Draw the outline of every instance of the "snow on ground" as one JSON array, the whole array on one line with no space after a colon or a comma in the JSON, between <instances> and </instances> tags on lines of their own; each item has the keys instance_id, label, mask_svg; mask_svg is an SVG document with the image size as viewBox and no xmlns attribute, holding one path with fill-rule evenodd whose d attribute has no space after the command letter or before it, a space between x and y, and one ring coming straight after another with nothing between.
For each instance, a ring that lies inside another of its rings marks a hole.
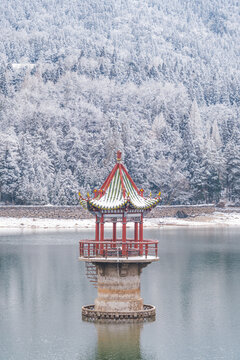
<instances>
[{"instance_id":1,"label":"snow on ground","mask_svg":"<svg viewBox=\"0 0 240 360\"><path fill-rule=\"evenodd\" d=\"M191 217L184 219L179 219L171 217L159 218L153 219L155 218L146 219L144 222L145 227L168 226L175 226L198 227L221 226L240 226L240 213L228 213L216 212L212 214L198 215L200 216Z\"/></svg>"},{"instance_id":2,"label":"snow on ground","mask_svg":"<svg viewBox=\"0 0 240 360\"><path fill-rule=\"evenodd\" d=\"M53 219L45 218L47 219L33 218L24 218L0 217L0 231L5 228L9 228L32 229L77 229L90 228L94 228L95 224L95 219L81 219L77 220L75 219Z\"/></svg>"},{"instance_id":3,"label":"snow on ground","mask_svg":"<svg viewBox=\"0 0 240 360\"><path fill-rule=\"evenodd\" d=\"M95 219L81 219L77 220L73 219L50 219L28 218L6 218L0 217L0 232L23 230L49 230L53 231L60 230L71 230L94 229L95 225ZM144 221L144 227L147 228L184 226L189 227L198 227L221 226L240 226L240 213L228 213L214 212L216 213L181 219L167 217L165 218L146 218ZM105 223L105 228L112 227L112 223ZM127 227L132 227L134 223L128 223Z\"/></svg>"}]
</instances>

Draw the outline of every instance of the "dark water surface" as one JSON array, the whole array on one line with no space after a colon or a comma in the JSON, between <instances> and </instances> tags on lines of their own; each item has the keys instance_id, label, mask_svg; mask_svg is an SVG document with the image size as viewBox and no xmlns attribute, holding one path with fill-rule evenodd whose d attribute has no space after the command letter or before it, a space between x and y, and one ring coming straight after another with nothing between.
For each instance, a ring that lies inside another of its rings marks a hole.
<instances>
[{"instance_id":1,"label":"dark water surface","mask_svg":"<svg viewBox=\"0 0 240 360\"><path fill-rule=\"evenodd\" d=\"M78 239L91 236L89 231L79 232L0 236L0 360L42 360L46 359L67 360L95 359L102 360L138 359L145 360L161 359L166 360L199 360L240 359L240 228L208 229L177 229L145 230L145 238L160 239L159 249L160 261L148 266L142 273L142 294L144 302L157 305L157 319L154 323L132 324L95 324L83 322L81 318L81 305L93 303L97 293L86 277L84 264L78 261Z\"/></svg>"}]
</instances>

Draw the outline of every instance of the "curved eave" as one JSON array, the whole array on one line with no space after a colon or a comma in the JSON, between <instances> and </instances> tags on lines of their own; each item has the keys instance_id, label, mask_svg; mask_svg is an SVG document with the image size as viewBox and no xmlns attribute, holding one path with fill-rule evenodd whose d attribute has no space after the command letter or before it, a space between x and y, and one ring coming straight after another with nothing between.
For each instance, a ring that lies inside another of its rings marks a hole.
<instances>
[{"instance_id":1,"label":"curved eave","mask_svg":"<svg viewBox=\"0 0 240 360\"><path fill-rule=\"evenodd\" d=\"M81 199L80 197L79 201L81 206L86 210L88 210L88 201L84 199Z\"/></svg>"},{"instance_id":2,"label":"curved eave","mask_svg":"<svg viewBox=\"0 0 240 360\"><path fill-rule=\"evenodd\" d=\"M99 200L89 200L88 204L88 208L90 211L93 210L104 210L108 211L113 210L123 210L129 207L132 209L140 210L144 211L145 210L149 210L153 208L160 202L160 198L157 198L153 199L145 199L143 200L147 201L151 200L150 204L146 204L145 206L136 206L131 200L124 200L124 202L118 206L112 205L105 206L100 203L99 204Z\"/></svg>"},{"instance_id":3,"label":"curved eave","mask_svg":"<svg viewBox=\"0 0 240 360\"><path fill-rule=\"evenodd\" d=\"M103 204L101 204L99 200L90 200L88 204L89 211L92 208L96 210L112 210L123 209L125 208L128 201L126 200L125 200L120 204L118 205L106 206Z\"/></svg>"},{"instance_id":4,"label":"curved eave","mask_svg":"<svg viewBox=\"0 0 240 360\"><path fill-rule=\"evenodd\" d=\"M131 201L130 199L130 202L129 202L134 209L144 210L148 210L153 208L160 202L160 198L157 198L153 199L148 199L146 200L150 200L152 201L148 204L146 204L146 206L141 207L134 205Z\"/></svg>"}]
</instances>

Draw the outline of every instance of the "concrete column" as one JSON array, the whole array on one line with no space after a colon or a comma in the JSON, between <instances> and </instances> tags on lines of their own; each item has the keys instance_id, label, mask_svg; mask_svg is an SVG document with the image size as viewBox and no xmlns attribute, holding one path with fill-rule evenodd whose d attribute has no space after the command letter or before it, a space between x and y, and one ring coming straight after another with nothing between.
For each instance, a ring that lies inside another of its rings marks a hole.
<instances>
[{"instance_id":1,"label":"concrete column","mask_svg":"<svg viewBox=\"0 0 240 360\"><path fill-rule=\"evenodd\" d=\"M140 276L142 265L134 263L125 264L109 263L98 263L97 267L98 269L98 296L95 302L95 311L114 312L135 311L143 309L143 300L140 295Z\"/></svg>"},{"instance_id":2,"label":"concrete column","mask_svg":"<svg viewBox=\"0 0 240 360\"><path fill-rule=\"evenodd\" d=\"M125 256L126 254L126 218L123 214L122 225L122 255Z\"/></svg>"}]
</instances>

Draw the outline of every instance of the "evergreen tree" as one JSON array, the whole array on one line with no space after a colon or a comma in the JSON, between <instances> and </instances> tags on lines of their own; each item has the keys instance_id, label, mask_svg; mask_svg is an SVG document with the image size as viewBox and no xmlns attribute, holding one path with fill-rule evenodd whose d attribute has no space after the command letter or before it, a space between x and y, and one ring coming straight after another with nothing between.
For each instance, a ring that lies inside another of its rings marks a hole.
<instances>
[{"instance_id":1,"label":"evergreen tree","mask_svg":"<svg viewBox=\"0 0 240 360\"><path fill-rule=\"evenodd\" d=\"M20 203L75 203L75 191L97 187L106 177L114 162L115 153L118 148L122 150L125 163L138 185L145 187L146 192L162 190L165 203L194 203L218 201L219 197L227 197L232 201L239 202L238 168L239 146L236 136L239 132L240 72L238 65L239 27L238 8L235 1L222 2L220 11L218 1L176 1L156 0L140 4L136 2L85 0L72 2L70 11L68 4L61 1L47 1L35 0L22 2L18 0L1 0L0 5L1 32L0 37L0 181L3 200Z\"/></svg>"},{"instance_id":2,"label":"evergreen tree","mask_svg":"<svg viewBox=\"0 0 240 360\"><path fill-rule=\"evenodd\" d=\"M1 199L4 201L14 203L16 199L16 192L18 187L19 173L19 169L18 164L16 160L16 158L14 158L14 153L12 152L7 148L1 155L0 168L0 173L1 195Z\"/></svg>"},{"instance_id":3,"label":"evergreen tree","mask_svg":"<svg viewBox=\"0 0 240 360\"><path fill-rule=\"evenodd\" d=\"M239 203L240 199L240 143L234 145L230 144L228 145L225 150L226 158L226 185L228 201L237 202Z\"/></svg>"}]
</instances>

